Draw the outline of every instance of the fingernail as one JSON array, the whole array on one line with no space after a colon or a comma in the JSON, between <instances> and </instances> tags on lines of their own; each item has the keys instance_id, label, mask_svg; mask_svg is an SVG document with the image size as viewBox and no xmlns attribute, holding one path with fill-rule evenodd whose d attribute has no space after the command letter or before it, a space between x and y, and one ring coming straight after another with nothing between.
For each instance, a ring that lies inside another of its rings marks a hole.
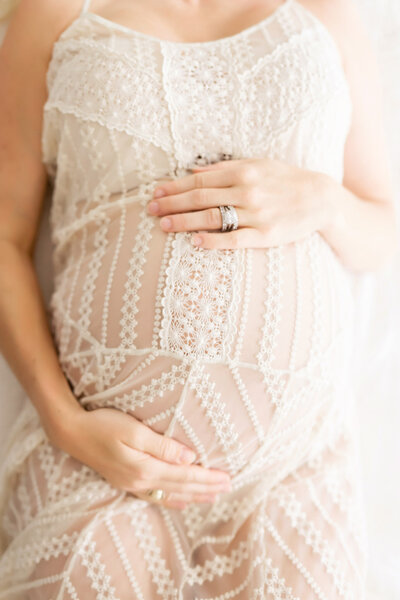
<instances>
[{"instance_id":1,"label":"fingernail","mask_svg":"<svg viewBox=\"0 0 400 600\"><path fill-rule=\"evenodd\" d=\"M191 463L195 461L197 457L195 453L192 451L188 449L182 449L180 457L181 462L187 463Z\"/></svg>"},{"instance_id":2,"label":"fingernail","mask_svg":"<svg viewBox=\"0 0 400 600\"><path fill-rule=\"evenodd\" d=\"M161 218L160 224L161 224L163 228L170 229L170 228L172 224L171 219L167 218L163 218L162 220Z\"/></svg>"},{"instance_id":3,"label":"fingernail","mask_svg":"<svg viewBox=\"0 0 400 600\"><path fill-rule=\"evenodd\" d=\"M159 198L165 195L165 191L163 189L159 188L155 190L153 196L155 198Z\"/></svg>"},{"instance_id":4,"label":"fingernail","mask_svg":"<svg viewBox=\"0 0 400 600\"><path fill-rule=\"evenodd\" d=\"M150 202L148 206L149 212L153 214L155 214L158 212L159 208L159 204L156 202Z\"/></svg>"},{"instance_id":5,"label":"fingernail","mask_svg":"<svg viewBox=\"0 0 400 600\"><path fill-rule=\"evenodd\" d=\"M191 241L193 245L197 246L201 245L202 241L202 239L201 237L196 235L197 236L192 236Z\"/></svg>"}]
</instances>

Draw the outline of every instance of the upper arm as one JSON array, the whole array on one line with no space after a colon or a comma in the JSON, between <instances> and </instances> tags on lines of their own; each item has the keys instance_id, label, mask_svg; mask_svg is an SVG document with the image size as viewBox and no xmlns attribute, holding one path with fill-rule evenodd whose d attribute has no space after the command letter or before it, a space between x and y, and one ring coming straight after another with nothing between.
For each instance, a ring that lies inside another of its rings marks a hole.
<instances>
[{"instance_id":1,"label":"upper arm","mask_svg":"<svg viewBox=\"0 0 400 600\"><path fill-rule=\"evenodd\" d=\"M383 117L383 99L381 79L378 62L370 37L361 14L355 4L354 0L306 0L312 3L314 11L331 33L341 54L346 78L349 86L352 104L352 120L344 151L344 172L343 185L362 198L393 203L393 184Z\"/></svg>"},{"instance_id":2,"label":"upper arm","mask_svg":"<svg viewBox=\"0 0 400 600\"><path fill-rule=\"evenodd\" d=\"M21 0L11 18L0 51L0 84L1 88L0 101L0 240L9 241L28 251L32 250L34 243L47 182L47 173L42 160L41 141L43 108L47 96L46 73L55 40L68 23L76 14L80 0L63 4L57 0Z\"/></svg>"}]
</instances>

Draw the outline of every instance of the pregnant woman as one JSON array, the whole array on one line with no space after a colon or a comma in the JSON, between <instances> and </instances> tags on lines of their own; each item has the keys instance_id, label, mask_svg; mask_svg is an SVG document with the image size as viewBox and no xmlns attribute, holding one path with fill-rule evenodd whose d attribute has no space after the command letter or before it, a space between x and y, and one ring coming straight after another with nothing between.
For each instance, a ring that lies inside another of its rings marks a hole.
<instances>
[{"instance_id":1,"label":"pregnant woman","mask_svg":"<svg viewBox=\"0 0 400 600\"><path fill-rule=\"evenodd\" d=\"M314 600L363 600L366 562L363 504L359 486L352 377L354 299L352 289L354 272L378 269L394 253L396 230L375 60L357 12L348 0L215 0L21 1L11 21L1 50L0 305L2 351L28 395L25 406L8 437L2 464L0 598L10 600ZM52 184L51 226L54 273L49 326L31 259L46 181Z\"/></svg>"}]
</instances>

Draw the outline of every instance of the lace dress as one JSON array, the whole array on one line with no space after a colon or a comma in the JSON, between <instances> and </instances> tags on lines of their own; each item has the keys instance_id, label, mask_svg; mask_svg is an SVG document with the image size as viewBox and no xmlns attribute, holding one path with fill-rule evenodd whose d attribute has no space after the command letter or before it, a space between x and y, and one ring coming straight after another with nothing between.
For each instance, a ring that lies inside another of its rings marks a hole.
<instances>
[{"instance_id":1,"label":"lace dress","mask_svg":"<svg viewBox=\"0 0 400 600\"><path fill-rule=\"evenodd\" d=\"M109 406L130 413L158 432L176 438L196 450L199 464L229 471L234 488L209 504L191 503L183 511L148 502L111 486L98 473L51 445L28 398L9 438L2 473L0 599L81 600L296 600L363 600L366 555L363 504L360 492L351 371L354 305L351 274L317 231L301 241L267 249L208 250L191 246L189 232L166 233L145 209L159 180L183 177L194 163L265 155L342 180L344 145L351 121L352 105L337 46L324 25L297 0L286 0L271 16L235 35L209 42L168 42L118 24L90 12L88 2L55 43L47 74L48 97L44 109L42 145L44 162L53 185L51 216L55 285L50 304L52 328L60 362L76 397L88 410Z\"/></svg>"}]
</instances>

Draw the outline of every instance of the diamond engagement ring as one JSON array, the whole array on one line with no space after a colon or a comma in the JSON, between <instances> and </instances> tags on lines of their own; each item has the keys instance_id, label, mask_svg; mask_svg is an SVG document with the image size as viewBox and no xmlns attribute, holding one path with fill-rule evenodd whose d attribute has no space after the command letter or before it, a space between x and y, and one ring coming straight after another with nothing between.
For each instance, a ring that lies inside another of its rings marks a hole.
<instances>
[{"instance_id":1,"label":"diamond engagement ring","mask_svg":"<svg viewBox=\"0 0 400 600\"><path fill-rule=\"evenodd\" d=\"M223 205L219 207L221 214L222 222L221 232L234 230L238 228L238 217L237 212L234 206L230 205Z\"/></svg>"},{"instance_id":2,"label":"diamond engagement ring","mask_svg":"<svg viewBox=\"0 0 400 600\"><path fill-rule=\"evenodd\" d=\"M164 498L165 496L165 492L161 489L151 489L146 492L148 496L149 496L157 500L160 500Z\"/></svg>"}]
</instances>

